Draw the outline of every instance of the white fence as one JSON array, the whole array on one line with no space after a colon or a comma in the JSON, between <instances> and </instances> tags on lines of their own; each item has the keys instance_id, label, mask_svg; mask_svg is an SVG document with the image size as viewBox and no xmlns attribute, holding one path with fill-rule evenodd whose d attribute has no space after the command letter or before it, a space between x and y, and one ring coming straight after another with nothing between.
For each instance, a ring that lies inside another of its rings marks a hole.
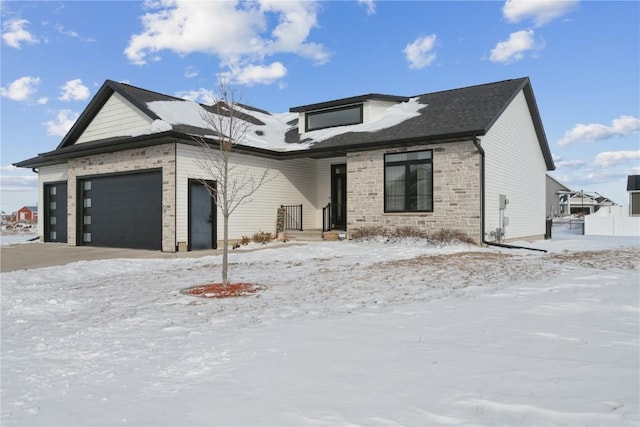
<instances>
[{"instance_id":1,"label":"white fence","mask_svg":"<svg viewBox=\"0 0 640 427\"><path fill-rule=\"evenodd\" d=\"M628 236L636 236L640 237L640 217L629 217L629 206L611 206L609 207L602 207L599 211L594 214L588 215L584 217L585 224L584 233L586 235Z\"/></svg>"}]
</instances>

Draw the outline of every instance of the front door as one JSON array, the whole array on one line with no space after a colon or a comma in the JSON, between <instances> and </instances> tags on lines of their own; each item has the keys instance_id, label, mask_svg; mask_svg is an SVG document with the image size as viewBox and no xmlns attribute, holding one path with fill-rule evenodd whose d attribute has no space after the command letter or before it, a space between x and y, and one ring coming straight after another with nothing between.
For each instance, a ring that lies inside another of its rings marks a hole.
<instances>
[{"instance_id":1,"label":"front door","mask_svg":"<svg viewBox=\"0 0 640 427\"><path fill-rule=\"evenodd\" d=\"M60 182L58 183L49 183L44 185L44 219L44 240L47 242L54 242L67 243L67 182Z\"/></svg>"},{"instance_id":2,"label":"front door","mask_svg":"<svg viewBox=\"0 0 640 427\"><path fill-rule=\"evenodd\" d=\"M210 249L215 249L217 246L216 231L216 210L214 201L209 192L202 182L195 180L189 180L189 221L188 225L189 233L189 250ZM214 185L216 183L209 183Z\"/></svg>"},{"instance_id":3,"label":"front door","mask_svg":"<svg viewBox=\"0 0 640 427\"><path fill-rule=\"evenodd\" d=\"M331 229L346 230L347 218L347 171L346 164L331 165Z\"/></svg>"}]
</instances>

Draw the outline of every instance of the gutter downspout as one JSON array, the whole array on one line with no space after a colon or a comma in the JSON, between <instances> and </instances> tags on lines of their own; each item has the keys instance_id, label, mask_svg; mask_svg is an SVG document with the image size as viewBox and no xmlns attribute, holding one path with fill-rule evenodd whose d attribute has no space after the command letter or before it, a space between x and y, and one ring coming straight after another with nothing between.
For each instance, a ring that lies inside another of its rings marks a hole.
<instances>
[{"instance_id":1,"label":"gutter downspout","mask_svg":"<svg viewBox=\"0 0 640 427\"><path fill-rule=\"evenodd\" d=\"M481 146L480 141L477 136L474 136L472 140L480 155L480 191L481 211L480 215L481 217L480 225L481 239L481 243L485 245L513 249L523 249L547 253L547 250L513 245L504 244L485 240L485 151Z\"/></svg>"}]
</instances>

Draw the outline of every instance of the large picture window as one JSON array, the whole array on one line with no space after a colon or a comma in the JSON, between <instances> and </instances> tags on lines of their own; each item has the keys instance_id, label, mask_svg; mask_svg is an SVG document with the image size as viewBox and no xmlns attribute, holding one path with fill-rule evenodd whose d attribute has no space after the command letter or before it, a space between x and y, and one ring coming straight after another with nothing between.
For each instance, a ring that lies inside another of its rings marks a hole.
<instances>
[{"instance_id":1,"label":"large picture window","mask_svg":"<svg viewBox=\"0 0 640 427\"><path fill-rule=\"evenodd\" d=\"M433 212L433 181L432 150L389 154L385 154L385 184L384 207L385 212Z\"/></svg>"},{"instance_id":2,"label":"large picture window","mask_svg":"<svg viewBox=\"0 0 640 427\"><path fill-rule=\"evenodd\" d=\"M331 127L347 125L358 124L363 122L363 108L362 104L352 106L336 108L314 112L310 112L306 113L306 131L310 131L320 129Z\"/></svg>"}]
</instances>

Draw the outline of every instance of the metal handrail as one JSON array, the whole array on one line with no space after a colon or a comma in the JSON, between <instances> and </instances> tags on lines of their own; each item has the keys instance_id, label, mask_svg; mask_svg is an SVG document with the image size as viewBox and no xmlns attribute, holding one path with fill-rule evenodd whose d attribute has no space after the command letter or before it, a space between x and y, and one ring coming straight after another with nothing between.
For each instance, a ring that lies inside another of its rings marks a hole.
<instances>
[{"instance_id":1,"label":"metal handrail","mask_svg":"<svg viewBox=\"0 0 640 427\"><path fill-rule=\"evenodd\" d=\"M303 231L303 205L302 204L298 205L281 205L281 208L285 210L285 229L290 230Z\"/></svg>"},{"instance_id":2,"label":"metal handrail","mask_svg":"<svg viewBox=\"0 0 640 427\"><path fill-rule=\"evenodd\" d=\"M331 230L331 203L329 203L323 208L323 212L322 216L323 220L323 224L322 228L323 232L326 232Z\"/></svg>"}]
</instances>

